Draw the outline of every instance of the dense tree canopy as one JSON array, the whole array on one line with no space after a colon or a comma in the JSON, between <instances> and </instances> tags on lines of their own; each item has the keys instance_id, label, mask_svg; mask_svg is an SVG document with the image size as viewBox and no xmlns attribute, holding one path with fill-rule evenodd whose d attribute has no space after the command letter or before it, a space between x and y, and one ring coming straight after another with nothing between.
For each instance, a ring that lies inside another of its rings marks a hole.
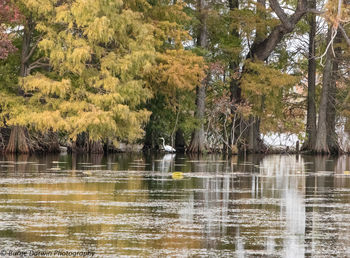
<instances>
[{"instance_id":1,"label":"dense tree canopy","mask_svg":"<svg viewBox=\"0 0 350 258\"><path fill-rule=\"evenodd\" d=\"M335 129L348 124L348 87L349 79L347 66L349 58L349 9L346 2L329 0L323 5L317 1L309 2L305 0L281 2L276 0L240 1L197 0L177 1L164 0L160 1L87 0L60 1L56 0L0 0L0 66L1 127L21 126L30 132L57 133L66 139L76 140L79 135L86 133L90 139L95 141L134 142L141 139L148 147L153 148L159 143L159 137L164 137L174 143L175 135L179 135L189 142L192 135L190 150L202 152L209 149L232 151L239 149L254 152L267 150L261 138L262 134L295 134L302 140L306 139L304 149L319 152L338 152L343 147L337 146L338 136ZM317 132L317 139L312 137Z\"/></svg>"}]
</instances>

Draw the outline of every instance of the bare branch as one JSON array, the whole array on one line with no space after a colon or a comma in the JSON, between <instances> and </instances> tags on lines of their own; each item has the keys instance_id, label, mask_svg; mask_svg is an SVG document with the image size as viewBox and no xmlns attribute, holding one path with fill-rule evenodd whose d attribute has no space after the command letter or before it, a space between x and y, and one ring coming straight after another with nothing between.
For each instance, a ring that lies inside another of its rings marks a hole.
<instances>
[{"instance_id":1,"label":"bare branch","mask_svg":"<svg viewBox=\"0 0 350 258\"><path fill-rule=\"evenodd\" d=\"M44 62L48 60L46 59L48 58L42 57L40 58L34 62L29 65L28 68L28 74L30 74L31 70L38 68L49 67L50 67L50 64L48 62Z\"/></svg>"},{"instance_id":2,"label":"bare branch","mask_svg":"<svg viewBox=\"0 0 350 258\"><path fill-rule=\"evenodd\" d=\"M339 28L348 46L350 46L350 39L345 30L343 26L341 25L343 24L339 24Z\"/></svg>"},{"instance_id":3,"label":"bare branch","mask_svg":"<svg viewBox=\"0 0 350 258\"><path fill-rule=\"evenodd\" d=\"M323 10L312 9L308 9L307 12L309 13L318 14L316 15L321 15L325 13L325 11Z\"/></svg>"},{"instance_id":4,"label":"bare branch","mask_svg":"<svg viewBox=\"0 0 350 258\"><path fill-rule=\"evenodd\" d=\"M25 63L30 59L38 45L39 41L40 42L42 38L42 36L40 36L32 47L30 51L26 57L25 56L24 63Z\"/></svg>"}]
</instances>

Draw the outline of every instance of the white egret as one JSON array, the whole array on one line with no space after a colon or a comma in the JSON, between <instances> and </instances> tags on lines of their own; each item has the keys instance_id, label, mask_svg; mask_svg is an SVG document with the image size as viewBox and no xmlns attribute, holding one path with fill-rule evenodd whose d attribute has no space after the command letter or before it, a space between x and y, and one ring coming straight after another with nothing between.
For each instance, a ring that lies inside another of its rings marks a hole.
<instances>
[{"instance_id":1,"label":"white egret","mask_svg":"<svg viewBox=\"0 0 350 258\"><path fill-rule=\"evenodd\" d=\"M163 147L166 152L176 152L176 151L173 147L169 145L165 145L165 141L163 137L159 138L162 139L163 143Z\"/></svg>"}]
</instances>

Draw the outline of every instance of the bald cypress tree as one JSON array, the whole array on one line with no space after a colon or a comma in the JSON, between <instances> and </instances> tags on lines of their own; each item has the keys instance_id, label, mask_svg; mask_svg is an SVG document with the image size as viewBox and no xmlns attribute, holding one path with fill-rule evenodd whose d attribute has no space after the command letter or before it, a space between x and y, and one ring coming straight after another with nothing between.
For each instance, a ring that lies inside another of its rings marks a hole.
<instances>
[{"instance_id":1,"label":"bald cypress tree","mask_svg":"<svg viewBox=\"0 0 350 258\"><path fill-rule=\"evenodd\" d=\"M151 90L146 87L143 75L152 65L155 55L155 41L153 36L154 28L150 23L145 22L143 15L137 10L132 9L131 2L94 0L86 1L45 1L29 0L22 3L40 18L35 29L43 35L38 45L43 54L48 58L52 71L32 74L19 79L21 87L29 97L7 110L9 119L6 124L25 126L38 131L59 131L64 132L71 138L75 140L80 133L87 133L91 139L96 141L108 137L114 140L121 140L132 141L144 135L142 128L149 116L150 112L138 106L152 96ZM143 5L146 9L148 3L140 1L137 6Z\"/></svg>"}]
</instances>

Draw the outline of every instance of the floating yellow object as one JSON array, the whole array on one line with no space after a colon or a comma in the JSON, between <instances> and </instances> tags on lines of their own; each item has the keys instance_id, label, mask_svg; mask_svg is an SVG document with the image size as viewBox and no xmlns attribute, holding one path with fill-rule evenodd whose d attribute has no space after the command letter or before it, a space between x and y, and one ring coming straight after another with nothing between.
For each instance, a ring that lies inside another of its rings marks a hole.
<instances>
[{"instance_id":1,"label":"floating yellow object","mask_svg":"<svg viewBox=\"0 0 350 258\"><path fill-rule=\"evenodd\" d=\"M172 178L175 179L183 179L183 177L184 177L182 172L173 172L172 174Z\"/></svg>"},{"instance_id":2,"label":"floating yellow object","mask_svg":"<svg viewBox=\"0 0 350 258\"><path fill-rule=\"evenodd\" d=\"M346 175L350 175L350 171L344 171L345 176Z\"/></svg>"}]
</instances>

